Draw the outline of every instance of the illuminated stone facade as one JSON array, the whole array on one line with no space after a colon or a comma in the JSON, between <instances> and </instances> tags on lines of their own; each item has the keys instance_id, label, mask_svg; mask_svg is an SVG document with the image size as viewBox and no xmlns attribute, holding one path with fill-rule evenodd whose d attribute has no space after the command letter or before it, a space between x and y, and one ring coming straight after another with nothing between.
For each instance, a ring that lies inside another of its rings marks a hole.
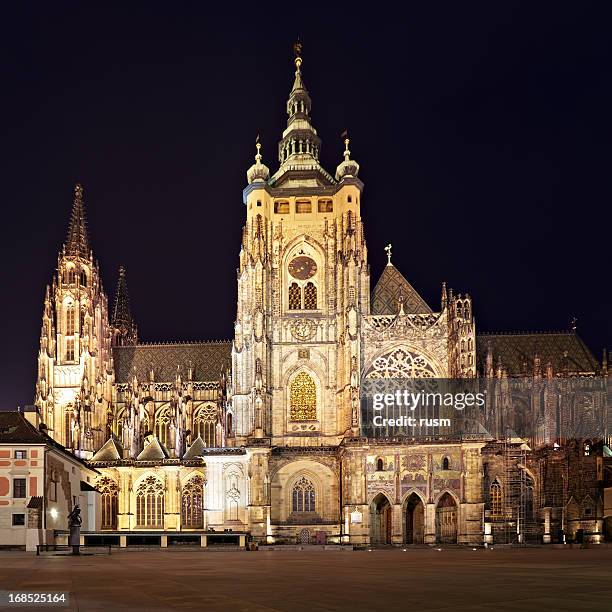
<instances>
[{"instance_id":1,"label":"illuminated stone facade","mask_svg":"<svg viewBox=\"0 0 612 612\"><path fill-rule=\"evenodd\" d=\"M392 264L390 247L388 264L372 291L361 209L363 185L346 136L344 158L333 176L319 164L320 139L310 119L311 100L303 81L298 53L294 83L287 102L288 123L278 147L279 168L273 175L263 163L260 144L243 193L245 221L239 255L237 310L233 341L186 344L140 344L130 312L125 271L121 270L114 313L111 319L86 232L82 189L77 186L68 240L59 257L57 274L45 297L36 403L51 434L101 472L97 488L103 493L102 529L121 534L157 530L164 534L230 530L247 533L261 543L330 541L356 544L447 543L482 544L488 536L485 517L496 516L497 490L507 473L486 472L488 457L514 441L497 443L488 438L451 442L361 438L360 386L363 379L475 377L478 373L499 379L515 373L497 359L505 345L498 335L481 341L496 350L479 349L470 295L455 295L442 284L440 307L433 311ZM585 347L571 373L595 373L601 369ZM554 354L565 341L574 356L584 345L570 332L551 349ZM545 487L541 476L533 470L531 487Z\"/></svg>"}]
</instances>

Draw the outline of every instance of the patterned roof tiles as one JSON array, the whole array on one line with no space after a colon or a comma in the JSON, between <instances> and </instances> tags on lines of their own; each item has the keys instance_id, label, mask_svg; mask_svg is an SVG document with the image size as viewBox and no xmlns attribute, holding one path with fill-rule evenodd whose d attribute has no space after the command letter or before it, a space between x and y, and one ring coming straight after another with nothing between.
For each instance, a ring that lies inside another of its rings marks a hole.
<instances>
[{"instance_id":1,"label":"patterned roof tiles","mask_svg":"<svg viewBox=\"0 0 612 612\"><path fill-rule=\"evenodd\" d=\"M430 308L417 292L394 265L388 264L381 275L372 293L371 314L376 315L393 315L399 313L399 304L400 298L403 299L405 314L427 314L433 312Z\"/></svg>"},{"instance_id":2,"label":"patterned roof tiles","mask_svg":"<svg viewBox=\"0 0 612 612\"><path fill-rule=\"evenodd\" d=\"M214 382L218 381L225 366L229 364L232 344L230 341L175 344L140 344L133 346L122 346L113 348L113 354L116 382L121 383L129 382L135 370L137 378L142 381L149 379L149 373L152 367L156 382L171 382L175 380L178 365L184 378L191 363L193 370L193 381Z\"/></svg>"},{"instance_id":3,"label":"patterned roof tiles","mask_svg":"<svg viewBox=\"0 0 612 612\"><path fill-rule=\"evenodd\" d=\"M587 374L599 372L600 364L577 334L570 331L565 332L500 334L496 333L488 333L478 334L477 341L477 358L480 372L484 371L488 347L490 346L493 354L493 362L496 367L499 360L510 376L519 376L525 374L525 362L529 371L533 364L533 360L536 355L540 358L542 367L546 367L547 362L551 363L555 372L561 372L567 364L569 372L573 374Z\"/></svg>"}]
</instances>

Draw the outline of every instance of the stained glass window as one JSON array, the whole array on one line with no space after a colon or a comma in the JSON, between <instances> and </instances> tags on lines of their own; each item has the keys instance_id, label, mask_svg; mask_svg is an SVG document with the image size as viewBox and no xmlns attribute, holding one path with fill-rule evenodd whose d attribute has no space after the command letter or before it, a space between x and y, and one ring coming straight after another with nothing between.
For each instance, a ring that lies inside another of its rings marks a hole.
<instances>
[{"instance_id":1,"label":"stained glass window","mask_svg":"<svg viewBox=\"0 0 612 612\"><path fill-rule=\"evenodd\" d=\"M204 481L202 477L198 475L191 478L187 483L183 489L182 498L182 525L184 528L197 529L203 528L203 507Z\"/></svg>"},{"instance_id":2,"label":"stained glass window","mask_svg":"<svg viewBox=\"0 0 612 612\"><path fill-rule=\"evenodd\" d=\"M161 444L167 445L169 441L170 425L172 418L172 413L171 408L167 407L158 413L155 423L155 434Z\"/></svg>"},{"instance_id":3,"label":"stained glass window","mask_svg":"<svg viewBox=\"0 0 612 612\"><path fill-rule=\"evenodd\" d=\"M300 372L292 381L290 385L290 418L295 421L312 420L316 420L316 386L314 380L305 372Z\"/></svg>"},{"instance_id":4,"label":"stained glass window","mask_svg":"<svg viewBox=\"0 0 612 612\"><path fill-rule=\"evenodd\" d=\"M164 502L164 489L162 483L158 479L153 476L149 476L142 481L138 487L136 496L137 524L138 527L159 528L163 528Z\"/></svg>"},{"instance_id":5,"label":"stained glass window","mask_svg":"<svg viewBox=\"0 0 612 612\"><path fill-rule=\"evenodd\" d=\"M305 477L301 477L293 487L292 496L292 512L315 512L315 490L312 482Z\"/></svg>"},{"instance_id":6,"label":"stained glass window","mask_svg":"<svg viewBox=\"0 0 612 612\"><path fill-rule=\"evenodd\" d=\"M101 528L107 530L113 530L117 529L118 499L118 486L110 477L104 477L99 480L96 487L101 494L101 504L102 508L101 517Z\"/></svg>"},{"instance_id":7,"label":"stained glass window","mask_svg":"<svg viewBox=\"0 0 612 612\"><path fill-rule=\"evenodd\" d=\"M209 405L199 408L194 415L194 424L195 436L199 435L202 439L207 447L216 447L216 431L217 411L215 406Z\"/></svg>"}]
</instances>

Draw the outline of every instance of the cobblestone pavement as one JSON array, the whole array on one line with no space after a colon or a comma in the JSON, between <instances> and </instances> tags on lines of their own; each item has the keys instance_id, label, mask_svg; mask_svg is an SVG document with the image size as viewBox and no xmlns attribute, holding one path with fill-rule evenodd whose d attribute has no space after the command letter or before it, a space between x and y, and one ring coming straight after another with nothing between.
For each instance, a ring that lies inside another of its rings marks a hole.
<instances>
[{"instance_id":1,"label":"cobblestone pavement","mask_svg":"<svg viewBox=\"0 0 612 612\"><path fill-rule=\"evenodd\" d=\"M308 550L303 551L207 552L199 550L125 551L76 557L49 554L41 557L21 552L0 552L0 589L36 592L69 591L71 610L171 610L200 609L208 611L240 610L257 612L264 611L399 610L532 611L612 611L612 548L557 550L537 548L518 550L488 550L436 549L352 551ZM19 607L23 610L38 610L42 607Z\"/></svg>"}]
</instances>

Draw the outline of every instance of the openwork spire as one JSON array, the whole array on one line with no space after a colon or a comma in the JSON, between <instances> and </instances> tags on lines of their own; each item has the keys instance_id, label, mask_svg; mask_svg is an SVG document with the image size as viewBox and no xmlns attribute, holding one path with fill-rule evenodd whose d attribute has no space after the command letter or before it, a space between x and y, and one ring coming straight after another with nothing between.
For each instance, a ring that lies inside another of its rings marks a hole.
<instances>
[{"instance_id":1,"label":"openwork spire","mask_svg":"<svg viewBox=\"0 0 612 612\"><path fill-rule=\"evenodd\" d=\"M114 330L115 343L118 345L128 345L137 343L137 329L131 314L125 267L120 266L112 323Z\"/></svg>"},{"instance_id":2,"label":"openwork spire","mask_svg":"<svg viewBox=\"0 0 612 612\"><path fill-rule=\"evenodd\" d=\"M65 254L73 256L79 256L86 259L90 257L90 246L85 215L83 196L83 187L77 183L74 190L74 197L72 210L65 247Z\"/></svg>"}]
</instances>

